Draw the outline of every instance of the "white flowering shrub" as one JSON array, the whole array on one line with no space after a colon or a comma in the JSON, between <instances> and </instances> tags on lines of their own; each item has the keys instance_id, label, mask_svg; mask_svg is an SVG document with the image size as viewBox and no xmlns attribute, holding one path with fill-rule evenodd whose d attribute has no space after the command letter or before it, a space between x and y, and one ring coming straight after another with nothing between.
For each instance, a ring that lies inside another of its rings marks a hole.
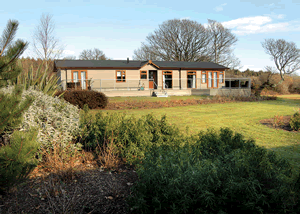
<instances>
[{"instance_id":1,"label":"white flowering shrub","mask_svg":"<svg viewBox=\"0 0 300 214\"><path fill-rule=\"evenodd\" d=\"M79 112L80 110L76 107L57 97L52 97L47 95L42 92L34 90L31 86L31 88L23 91L22 98L23 100L27 96L33 96L35 100L29 108L23 115L24 119L19 128L21 132L23 130L28 130L32 127L37 127L39 130L37 138L37 141L40 142L43 148L51 148L54 141L59 142L64 148L75 137L79 135ZM13 87L12 86L0 89L5 93L12 93ZM74 144L73 147L75 149L79 149L83 146L79 144Z\"/></svg>"}]
</instances>

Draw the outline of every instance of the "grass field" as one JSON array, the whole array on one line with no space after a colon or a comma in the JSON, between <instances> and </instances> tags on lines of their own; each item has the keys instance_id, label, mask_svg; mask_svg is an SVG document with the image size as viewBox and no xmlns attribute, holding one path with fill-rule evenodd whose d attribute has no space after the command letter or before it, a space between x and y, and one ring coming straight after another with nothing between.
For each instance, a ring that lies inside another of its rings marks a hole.
<instances>
[{"instance_id":1,"label":"grass field","mask_svg":"<svg viewBox=\"0 0 300 214\"><path fill-rule=\"evenodd\" d=\"M185 132L187 126L189 129L189 133L195 134L202 130L204 131L209 128L213 128L217 130L222 127L228 127L235 131L244 135L247 139L252 138L256 141L257 145L273 150L277 153L291 161L291 163L296 170L300 170L300 133L273 129L259 123L259 121L263 119L274 118L275 114L282 115L293 115L300 107L300 95L288 95L276 101L248 102L217 104L200 105L190 106L155 109L133 110L126 110L112 111L108 110L105 112L123 112L127 115L133 115L140 117L147 114L152 113L159 118L166 113L167 119L171 124L175 124L179 127L181 131Z\"/></svg>"}]
</instances>

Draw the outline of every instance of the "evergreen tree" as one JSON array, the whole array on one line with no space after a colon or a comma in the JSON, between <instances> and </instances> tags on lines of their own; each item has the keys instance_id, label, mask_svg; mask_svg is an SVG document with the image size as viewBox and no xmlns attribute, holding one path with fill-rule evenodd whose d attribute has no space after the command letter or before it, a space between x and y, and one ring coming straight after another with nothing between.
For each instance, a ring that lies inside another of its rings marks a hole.
<instances>
[{"instance_id":1,"label":"evergreen tree","mask_svg":"<svg viewBox=\"0 0 300 214\"><path fill-rule=\"evenodd\" d=\"M0 143L0 193L9 189L12 185L24 180L33 169L36 166L35 153L38 147L35 137L36 138L37 134L35 130L25 133L19 131L15 131L10 139L2 145ZM0 87L5 87L14 83L22 70L22 68L17 65L17 61L20 56L25 50L28 45L28 43L21 40L13 41L18 27L18 22L13 20L9 20L7 25L0 40ZM3 139L4 133L12 132L22 121L23 112L28 109L33 101L33 98L27 97L25 101L21 101L22 97L22 87L16 85L11 94L2 92L0 90L0 138Z\"/></svg>"},{"instance_id":2,"label":"evergreen tree","mask_svg":"<svg viewBox=\"0 0 300 214\"><path fill-rule=\"evenodd\" d=\"M28 43L21 40L13 41L18 27L18 21L9 20L6 28L3 32L2 38L1 36L0 41L0 87L7 86L15 81L23 69L17 65L17 61L21 54L24 52L28 45ZM24 102L20 103L21 99L22 89L17 86L11 95L3 94L5 93L0 92L0 136L6 131L13 129L21 123L22 113L27 109L28 109L33 100L28 97Z\"/></svg>"}]
</instances>

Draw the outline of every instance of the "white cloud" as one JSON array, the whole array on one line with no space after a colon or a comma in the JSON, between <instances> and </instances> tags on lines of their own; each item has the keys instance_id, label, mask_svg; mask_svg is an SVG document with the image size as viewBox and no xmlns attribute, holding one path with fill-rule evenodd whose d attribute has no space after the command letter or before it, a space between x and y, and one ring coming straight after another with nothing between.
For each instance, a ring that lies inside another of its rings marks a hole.
<instances>
[{"instance_id":1,"label":"white cloud","mask_svg":"<svg viewBox=\"0 0 300 214\"><path fill-rule=\"evenodd\" d=\"M265 16L256 16L254 17L250 17L240 18L233 20L221 23L225 26L224 27L230 28L241 27L242 27L246 25L257 25L257 26L265 24L272 21L273 20L269 17Z\"/></svg>"},{"instance_id":2,"label":"white cloud","mask_svg":"<svg viewBox=\"0 0 300 214\"><path fill-rule=\"evenodd\" d=\"M249 17L240 18L222 23L224 27L232 29L232 32L238 35L255 34L257 33L276 32L298 31L300 28L300 23L298 22L280 22L274 23L274 19L281 19L285 16L282 14L277 15L271 14L273 15L269 15Z\"/></svg>"},{"instance_id":3,"label":"white cloud","mask_svg":"<svg viewBox=\"0 0 300 214\"><path fill-rule=\"evenodd\" d=\"M227 5L227 3L223 3L225 4L222 4L214 8L215 11L218 12L223 11L223 7Z\"/></svg>"}]
</instances>

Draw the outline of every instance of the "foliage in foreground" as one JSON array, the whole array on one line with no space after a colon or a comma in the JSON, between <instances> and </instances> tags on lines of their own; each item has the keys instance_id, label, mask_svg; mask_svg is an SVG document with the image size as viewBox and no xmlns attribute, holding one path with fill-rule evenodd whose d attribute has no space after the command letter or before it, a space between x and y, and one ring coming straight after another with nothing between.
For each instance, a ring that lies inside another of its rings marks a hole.
<instances>
[{"instance_id":1,"label":"foliage in foreground","mask_svg":"<svg viewBox=\"0 0 300 214\"><path fill-rule=\"evenodd\" d=\"M81 135L80 143L83 144L85 149L90 150L94 150L99 147L99 148L103 149L104 142L113 140L114 143L119 155L128 160L126 161L134 161L136 157L142 158L147 148L154 144L161 145L179 141L183 141L183 137L177 127L167 124L165 115L160 120L155 118L152 114L150 114L138 119L133 116L127 118L125 114L112 114L99 112L94 116L88 113L88 109L85 108L85 113L81 114L80 125L82 134ZM187 136L186 139L190 139Z\"/></svg>"},{"instance_id":2,"label":"foliage in foreground","mask_svg":"<svg viewBox=\"0 0 300 214\"><path fill-rule=\"evenodd\" d=\"M28 131L31 127L35 127L39 129L37 139L41 147L46 148L53 148L53 142L59 139L59 143L65 146L77 136L79 132L79 109L63 100L61 100L58 98L51 97L47 95L42 92L30 89L23 91L22 95L22 99L24 99L28 96L34 97L35 99L31 106L24 112L23 116L23 120L21 124L17 127L21 130ZM11 94L14 87L9 87L5 89L0 89L6 94ZM73 149L80 149L81 145L73 145Z\"/></svg>"},{"instance_id":3,"label":"foliage in foreground","mask_svg":"<svg viewBox=\"0 0 300 214\"><path fill-rule=\"evenodd\" d=\"M37 133L30 129L28 133L14 132L11 139L7 139L11 142L7 143L5 138L6 145L0 145L0 192L6 191L15 184L25 179L30 172L35 167L34 156L37 148L35 140ZM17 60L27 47L28 43L21 40L14 41L19 22L13 20L9 20L6 28L3 32L3 34L0 40L0 88L14 83L22 70L22 68L16 64ZM6 132L12 132L22 121L22 115L29 107L33 101L33 97L25 96L22 102L21 99L22 90L20 87L11 88L11 94L9 95L0 91L0 138L3 138L3 134Z\"/></svg>"},{"instance_id":4,"label":"foliage in foreground","mask_svg":"<svg viewBox=\"0 0 300 214\"><path fill-rule=\"evenodd\" d=\"M95 109L99 108L103 109L107 106L108 100L105 94L101 92L86 90L72 90L68 91L59 91L54 95L56 96L60 96L63 92L62 98L66 101L74 105L74 106L78 106L79 108L83 109L85 104L87 104L90 109Z\"/></svg>"},{"instance_id":5,"label":"foliage in foreground","mask_svg":"<svg viewBox=\"0 0 300 214\"><path fill-rule=\"evenodd\" d=\"M154 145L145 153L145 157L141 164L138 164L138 174L140 179L132 189L133 193L128 199L128 202L134 211L140 213L229 213L249 211L252 213L290 213L295 208L298 189L294 189L295 182L292 178L292 172L290 164L285 160L280 158L272 151L268 151L264 148L258 147L253 140L244 140L242 134L234 134L230 129L226 128L217 133L213 129L206 132L200 132L198 140L193 143L182 146L177 143L171 146L167 145Z\"/></svg>"},{"instance_id":6,"label":"foliage in foreground","mask_svg":"<svg viewBox=\"0 0 300 214\"><path fill-rule=\"evenodd\" d=\"M29 174L37 165L37 161L35 158L36 153L39 147L37 140L36 142L37 131L33 130L28 131L30 132L25 132L15 131L11 137L9 145L2 146L0 152L0 192L6 191L10 189L14 185L19 183L25 180Z\"/></svg>"}]
</instances>

